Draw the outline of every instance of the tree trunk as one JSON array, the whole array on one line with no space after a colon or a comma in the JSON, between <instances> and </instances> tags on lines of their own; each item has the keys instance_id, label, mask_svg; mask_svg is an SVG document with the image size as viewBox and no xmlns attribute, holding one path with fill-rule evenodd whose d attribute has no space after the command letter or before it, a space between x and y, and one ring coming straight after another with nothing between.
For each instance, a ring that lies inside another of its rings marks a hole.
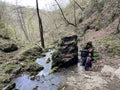
<instances>
[{"instance_id":1,"label":"tree trunk","mask_svg":"<svg viewBox=\"0 0 120 90\"><path fill-rule=\"evenodd\" d=\"M25 36L28 41L29 41L29 39L26 29L25 25L24 20L21 13L23 13L21 11L21 7L19 7L18 9L17 7L17 12L19 20L19 22L21 26L22 31L23 31Z\"/></svg>"},{"instance_id":2,"label":"tree trunk","mask_svg":"<svg viewBox=\"0 0 120 90\"><path fill-rule=\"evenodd\" d=\"M36 5L37 13L39 24L39 28L41 40L41 44L42 48L45 48L44 42L43 31L43 27L42 22L39 11L38 0L36 0Z\"/></svg>"}]
</instances>

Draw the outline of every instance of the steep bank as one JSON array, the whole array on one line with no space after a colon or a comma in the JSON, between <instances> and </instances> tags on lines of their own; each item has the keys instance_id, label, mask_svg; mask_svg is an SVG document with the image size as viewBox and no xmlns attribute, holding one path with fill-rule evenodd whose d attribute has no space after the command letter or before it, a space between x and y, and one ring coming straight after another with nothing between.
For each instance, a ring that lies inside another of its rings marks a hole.
<instances>
[{"instance_id":1,"label":"steep bank","mask_svg":"<svg viewBox=\"0 0 120 90\"><path fill-rule=\"evenodd\" d=\"M78 46L80 51L84 45L89 41L92 41L95 48L97 52L99 52L101 58L93 63L92 71L86 71L82 73L78 74L80 73L75 74L75 75L68 78L66 84L60 87L60 90L119 90L120 88L120 83L119 85L120 79L119 75L120 73L120 69L119 71L120 65L120 32L119 34L120 28L120 8L120 4L119 0L114 1L108 0L101 0L101 1L103 5L102 7L97 7L101 4L95 0L92 2L96 1L96 3L91 4L85 11L85 15L83 16L83 20L79 25L78 36L79 34L79 39ZM101 9L100 10L100 11L97 10Z\"/></svg>"}]
</instances>

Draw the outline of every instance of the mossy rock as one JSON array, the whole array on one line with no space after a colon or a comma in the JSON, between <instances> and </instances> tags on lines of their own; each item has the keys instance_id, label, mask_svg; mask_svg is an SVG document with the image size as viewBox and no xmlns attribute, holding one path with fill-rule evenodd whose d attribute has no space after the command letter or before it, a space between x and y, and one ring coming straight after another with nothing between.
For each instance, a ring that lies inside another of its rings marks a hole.
<instances>
[{"instance_id":1,"label":"mossy rock","mask_svg":"<svg viewBox=\"0 0 120 90\"><path fill-rule=\"evenodd\" d=\"M39 56L44 57L46 56L46 53L43 53Z\"/></svg>"},{"instance_id":2,"label":"mossy rock","mask_svg":"<svg viewBox=\"0 0 120 90\"><path fill-rule=\"evenodd\" d=\"M51 69L49 74L51 74L55 72L59 69L59 67L55 67Z\"/></svg>"},{"instance_id":3,"label":"mossy rock","mask_svg":"<svg viewBox=\"0 0 120 90\"><path fill-rule=\"evenodd\" d=\"M40 71L44 69L44 67L36 63L32 63L29 65L28 66L26 69L26 72L27 70L30 74L31 75L35 75Z\"/></svg>"},{"instance_id":4,"label":"mossy rock","mask_svg":"<svg viewBox=\"0 0 120 90\"><path fill-rule=\"evenodd\" d=\"M18 50L18 46L16 44L12 43L5 43L7 44L0 45L0 50L6 53L12 52Z\"/></svg>"},{"instance_id":5,"label":"mossy rock","mask_svg":"<svg viewBox=\"0 0 120 90\"><path fill-rule=\"evenodd\" d=\"M55 52L52 54L52 60L53 60L52 64L52 68L57 67L61 68L64 67L68 67L73 65L77 63L78 61L78 54L77 39L77 35L74 35L70 36L61 38L61 40L59 40L58 45ZM53 70L54 72L54 69Z\"/></svg>"},{"instance_id":6,"label":"mossy rock","mask_svg":"<svg viewBox=\"0 0 120 90\"><path fill-rule=\"evenodd\" d=\"M51 61L49 57L46 62L47 63L51 63L49 62Z\"/></svg>"},{"instance_id":7,"label":"mossy rock","mask_svg":"<svg viewBox=\"0 0 120 90\"><path fill-rule=\"evenodd\" d=\"M32 48L31 48L27 50L20 55L19 61L24 61L28 59L31 61L35 60L37 57L41 57L41 53L43 52L42 48L38 47L34 47Z\"/></svg>"}]
</instances>

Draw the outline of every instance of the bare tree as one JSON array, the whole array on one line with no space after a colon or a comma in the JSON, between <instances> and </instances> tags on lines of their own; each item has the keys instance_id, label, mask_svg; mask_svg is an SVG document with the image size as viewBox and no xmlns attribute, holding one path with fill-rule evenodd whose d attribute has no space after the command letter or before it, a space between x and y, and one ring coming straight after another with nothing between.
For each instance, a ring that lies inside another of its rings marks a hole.
<instances>
[{"instance_id":1,"label":"bare tree","mask_svg":"<svg viewBox=\"0 0 120 90\"><path fill-rule=\"evenodd\" d=\"M64 14L64 13L60 5L57 0L54 1L57 3L57 4L59 8L64 19L66 23L75 27L78 27L76 25L68 21Z\"/></svg>"},{"instance_id":2,"label":"bare tree","mask_svg":"<svg viewBox=\"0 0 120 90\"><path fill-rule=\"evenodd\" d=\"M16 8L19 20L19 22L21 26L22 31L23 31L25 36L28 41L29 39L27 32L25 23L24 18L22 14L22 8L20 7L18 8Z\"/></svg>"},{"instance_id":3,"label":"bare tree","mask_svg":"<svg viewBox=\"0 0 120 90\"><path fill-rule=\"evenodd\" d=\"M39 11L39 9L38 0L36 0L36 5L37 13L39 24L39 28L41 40L41 44L42 48L45 48L44 42L43 31L43 27L41 17Z\"/></svg>"}]
</instances>

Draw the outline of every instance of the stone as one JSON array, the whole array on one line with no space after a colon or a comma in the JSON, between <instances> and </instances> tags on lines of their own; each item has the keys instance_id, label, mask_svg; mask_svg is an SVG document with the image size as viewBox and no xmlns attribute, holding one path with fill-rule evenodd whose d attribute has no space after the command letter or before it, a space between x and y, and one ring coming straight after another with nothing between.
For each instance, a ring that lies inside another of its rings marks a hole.
<instances>
[{"instance_id":1,"label":"stone","mask_svg":"<svg viewBox=\"0 0 120 90\"><path fill-rule=\"evenodd\" d=\"M49 62L51 61L49 57L46 62L47 63L51 63Z\"/></svg>"},{"instance_id":2,"label":"stone","mask_svg":"<svg viewBox=\"0 0 120 90\"><path fill-rule=\"evenodd\" d=\"M77 63L78 61L78 53L77 40L77 36L75 35L71 36L62 38L60 42L58 43L57 50L53 53L52 58L53 62L52 63L52 68L57 67L68 67Z\"/></svg>"},{"instance_id":3,"label":"stone","mask_svg":"<svg viewBox=\"0 0 120 90\"><path fill-rule=\"evenodd\" d=\"M40 81L40 76L36 76L36 80L39 81Z\"/></svg>"},{"instance_id":4,"label":"stone","mask_svg":"<svg viewBox=\"0 0 120 90\"><path fill-rule=\"evenodd\" d=\"M16 84L14 83L10 83L4 88L2 89L5 90L13 90L15 88Z\"/></svg>"},{"instance_id":5,"label":"stone","mask_svg":"<svg viewBox=\"0 0 120 90\"><path fill-rule=\"evenodd\" d=\"M106 87L108 83L107 82L106 80L105 80L100 76L96 73L94 73L91 75L90 75L83 73L83 74L71 76L72 77L68 77L64 87L61 87L63 88L59 90L108 90Z\"/></svg>"},{"instance_id":6,"label":"stone","mask_svg":"<svg viewBox=\"0 0 120 90\"><path fill-rule=\"evenodd\" d=\"M0 50L6 53L12 52L18 50L18 46L17 45L12 43L7 43L9 44L5 43L7 44L0 45Z\"/></svg>"},{"instance_id":7,"label":"stone","mask_svg":"<svg viewBox=\"0 0 120 90\"><path fill-rule=\"evenodd\" d=\"M24 70L29 72L31 76L32 75L36 75L38 72L39 71L43 70L44 68L44 67L38 64L34 63L31 64L24 69Z\"/></svg>"},{"instance_id":8,"label":"stone","mask_svg":"<svg viewBox=\"0 0 120 90\"><path fill-rule=\"evenodd\" d=\"M120 80L120 68L119 66L119 70L118 68L115 72L115 74Z\"/></svg>"},{"instance_id":9,"label":"stone","mask_svg":"<svg viewBox=\"0 0 120 90\"><path fill-rule=\"evenodd\" d=\"M35 80L35 76L31 76L30 79L31 80Z\"/></svg>"},{"instance_id":10,"label":"stone","mask_svg":"<svg viewBox=\"0 0 120 90\"><path fill-rule=\"evenodd\" d=\"M114 74L115 68L110 67L112 66L106 65L102 68L101 72L102 74L108 76L112 76Z\"/></svg>"},{"instance_id":11,"label":"stone","mask_svg":"<svg viewBox=\"0 0 120 90\"><path fill-rule=\"evenodd\" d=\"M41 48L37 46L38 47L34 47L29 49L22 53L18 59L20 60L18 61L23 61L27 59L34 60L39 57L40 57L41 53L43 52L42 48Z\"/></svg>"}]
</instances>

